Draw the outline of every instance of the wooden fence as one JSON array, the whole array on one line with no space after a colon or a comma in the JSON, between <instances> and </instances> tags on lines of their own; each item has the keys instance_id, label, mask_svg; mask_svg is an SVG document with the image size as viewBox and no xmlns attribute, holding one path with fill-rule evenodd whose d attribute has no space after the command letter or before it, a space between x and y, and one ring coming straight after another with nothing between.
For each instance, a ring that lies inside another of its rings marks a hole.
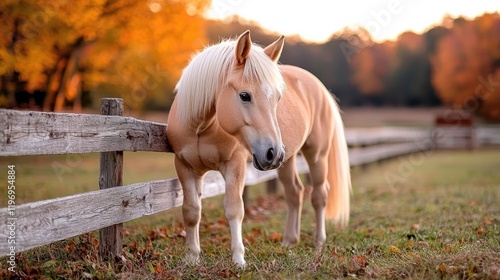
<instances>
[{"instance_id":1,"label":"wooden fence","mask_svg":"<svg viewBox=\"0 0 500 280\"><path fill-rule=\"evenodd\" d=\"M171 152L166 135L166 125L122 116L123 104L121 99L102 99L101 104L101 115L33 112L27 111L0 110L0 156L40 155L101 152L99 182L100 190L64 197L15 206L16 230L16 253L99 229L100 233L100 251L104 256L120 254L122 246L122 223L138 218L180 206L183 200L182 190L177 178L140 183L122 186L123 151ZM346 137L350 147L349 155L352 166L365 164L383 159L434 148L430 130L410 129L380 129L372 131L366 130L346 130ZM217 172L209 172L205 177L203 198L220 195L225 191L223 177ZM249 165L245 185L252 185L276 178L276 171L260 172ZM0 234L0 256L6 256L9 252L7 241L9 234L7 227L3 225ZM10 208L1 208L0 213L1 225L13 216L9 215ZM304 160L298 160L298 168L301 174L309 171Z\"/></svg>"}]
</instances>

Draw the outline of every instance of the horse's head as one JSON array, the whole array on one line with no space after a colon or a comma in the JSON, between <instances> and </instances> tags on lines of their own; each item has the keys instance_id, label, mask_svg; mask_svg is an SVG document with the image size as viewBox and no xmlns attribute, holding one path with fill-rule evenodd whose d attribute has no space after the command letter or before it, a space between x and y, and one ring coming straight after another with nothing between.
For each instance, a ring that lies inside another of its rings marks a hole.
<instances>
[{"instance_id":1,"label":"horse's head","mask_svg":"<svg viewBox=\"0 0 500 280\"><path fill-rule=\"evenodd\" d=\"M226 132L239 138L250 151L253 158L253 165L260 170L267 170L279 167L284 159L285 152L276 114L278 102L283 94L285 84L277 65L284 43L284 37L282 36L264 49L252 44L248 30L238 37L234 51L234 60L225 80L224 86L219 87L220 91L217 93L216 110L218 122Z\"/></svg>"}]
</instances>

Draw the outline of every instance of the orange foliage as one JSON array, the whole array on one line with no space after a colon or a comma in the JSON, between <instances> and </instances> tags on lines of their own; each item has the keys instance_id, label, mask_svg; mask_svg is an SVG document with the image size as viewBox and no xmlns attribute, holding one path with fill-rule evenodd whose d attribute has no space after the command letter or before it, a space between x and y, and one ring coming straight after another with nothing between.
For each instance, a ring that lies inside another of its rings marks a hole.
<instances>
[{"instance_id":1,"label":"orange foliage","mask_svg":"<svg viewBox=\"0 0 500 280\"><path fill-rule=\"evenodd\" d=\"M439 41L435 53L431 55L430 59L432 67L432 74L431 81L439 96L444 103L455 107L463 108L469 111L479 111L491 118L500 119L500 14L486 14L471 21L459 18L455 20L447 35L443 36Z\"/></svg>"},{"instance_id":2,"label":"orange foliage","mask_svg":"<svg viewBox=\"0 0 500 280\"><path fill-rule=\"evenodd\" d=\"M100 0L78 1L52 0L28 0L24 1L6 0L0 3L0 72L0 93L8 93L11 103L13 94L38 91L46 92L44 106L46 110L62 110L68 101L76 104L80 102L82 91L90 91L92 96L94 89L104 86L117 92L131 107L140 108L143 103L160 100L166 105L168 88L172 88L186 62L193 51L200 48L205 41L202 14L208 7L210 0L116 0L112 1ZM0 105L7 103L0 98Z\"/></svg>"},{"instance_id":3,"label":"orange foliage","mask_svg":"<svg viewBox=\"0 0 500 280\"><path fill-rule=\"evenodd\" d=\"M354 70L351 79L352 83L356 85L361 93L367 95L378 95L383 93L386 88L386 81L389 74L391 63L391 59L394 55L394 43L390 42L386 42L384 43L375 45L361 49L353 58L351 64Z\"/></svg>"},{"instance_id":4,"label":"orange foliage","mask_svg":"<svg viewBox=\"0 0 500 280\"><path fill-rule=\"evenodd\" d=\"M473 20L445 18L443 22L443 27L436 27L421 35L410 32L406 32L400 35L396 42L386 42L365 47L359 50L353 57L351 65L352 71L351 81L360 93L366 96L372 95L398 98L404 95L410 98L419 98L424 100L431 90L435 90L436 94L445 105L461 108L471 112L479 112L490 118L500 119L500 14L485 14Z\"/></svg>"}]
</instances>

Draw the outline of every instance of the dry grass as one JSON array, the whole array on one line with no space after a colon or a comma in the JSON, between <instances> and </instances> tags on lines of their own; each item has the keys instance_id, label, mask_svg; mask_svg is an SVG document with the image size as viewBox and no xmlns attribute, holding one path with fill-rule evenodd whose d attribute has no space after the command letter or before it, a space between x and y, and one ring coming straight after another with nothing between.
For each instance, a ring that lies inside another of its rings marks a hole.
<instances>
[{"instance_id":1,"label":"dry grass","mask_svg":"<svg viewBox=\"0 0 500 280\"><path fill-rule=\"evenodd\" d=\"M293 249L285 249L279 244L284 227L285 207L281 194L270 196L265 194L262 186L251 188L251 201L252 217L247 217L244 223L244 236L248 266L245 270L238 269L231 263L229 230L225 221L220 197L205 200L201 227L202 259L198 266L189 266L183 261L184 241L180 210L176 209L147 218L138 219L125 225L125 242L123 257L108 262L98 258L96 233L91 233L22 253L18 255L18 275L35 278L152 279L167 279L171 278L190 279L207 278L284 279L378 278L395 279L405 278L420 279L500 279L500 172L500 150L481 150L477 151L432 152L424 155L418 162L409 156L353 170L354 190L350 227L342 231L336 230L331 224L328 228L328 240L325 246L319 249L313 247L313 213L309 202L304 204L301 243ZM166 172L165 159L147 154L136 154L125 168L127 183L154 179ZM36 171L51 164L19 160L16 165L20 175L30 168L32 184L45 177ZM77 182L77 187L87 180L96 182L93 171L77 169L57 191L69 187L69 182ZM5 259L0 259L0 278L7 276ZM389 181L391 174L399 176L397 182ZM80 168L88 165L84 159Z\"/></svg>"}]
</instances>

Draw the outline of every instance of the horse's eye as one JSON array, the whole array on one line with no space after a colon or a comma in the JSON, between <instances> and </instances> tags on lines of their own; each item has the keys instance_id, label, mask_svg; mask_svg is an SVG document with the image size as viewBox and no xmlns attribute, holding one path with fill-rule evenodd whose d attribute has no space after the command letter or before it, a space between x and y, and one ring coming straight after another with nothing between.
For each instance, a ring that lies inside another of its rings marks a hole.
<instances>
[{"instance_id":1,"label":"horse's eye","mask_svg":"<svg viewBox=\"0 0 500 280\"><path fill-rule=\"evenodd\" d=\"M241 92L239 95L239 96L241 100L241 101L246 102L251 102L251 95L249 93L245 92Z\"/></svg>"}]
</instances>

